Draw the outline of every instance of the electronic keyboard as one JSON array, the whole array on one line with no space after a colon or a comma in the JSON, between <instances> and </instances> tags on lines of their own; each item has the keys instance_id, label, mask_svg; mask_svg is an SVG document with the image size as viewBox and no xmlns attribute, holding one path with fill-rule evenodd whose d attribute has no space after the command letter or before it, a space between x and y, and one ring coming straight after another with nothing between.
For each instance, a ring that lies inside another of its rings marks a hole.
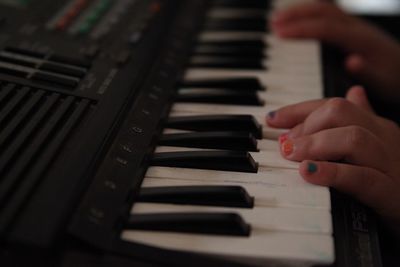
<instances>
[{"instance_id":1,"label":"electronic keyboard","mask_svg":"<svg viewBox=\"0 0 400 267\"><path fill-rule=\"evenodd\" d=\"M72 0L66 1L0 0L0 209L0 261L11 266L150 266L382 266L374 215L359 203L333 190L308 184L297 174L298 163L285 160L280 155L277 137L286 130L269 128L265 123L266 114L283 106L324 96L328 86L326 74L329 62L323 62L321 44L310 40L281 40L270 32L268 20L272 12L303 1L219 0L171 1L149 0Z\"/></svg>"}]
</instances>

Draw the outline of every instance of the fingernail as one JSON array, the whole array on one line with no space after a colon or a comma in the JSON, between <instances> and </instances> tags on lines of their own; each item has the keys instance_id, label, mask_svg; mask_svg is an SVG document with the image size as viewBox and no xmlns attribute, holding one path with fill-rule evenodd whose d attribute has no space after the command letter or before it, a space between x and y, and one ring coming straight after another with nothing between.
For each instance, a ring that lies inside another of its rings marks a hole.
<instances>
[{"instance_id":1,"label":"fingernail","mask_svg":"<svg viewBox=\"0 0 400 267\"><path fill-rule=\"evenodd\" d=\"M307 166L307 172L311 174L316 173L318 169L318 168L317 164L313 163L314 162L309 162Z\"/></svg>"},{"instance_id":2,"label":"fingernail","mask_svg":"<svg viewBox=\"0 0 400 267\"><path fill-rule=\"evenodd\" d=\"M281 145L281 150L283 154L283 155L288 156L292 153L294 149L294 145L292 141L291 140L288 140L284 141Z\"/></svg>"},{"instance_id":3,"label":"fingernail","mask_svg":"<svg viewBox=\"0 0 400 267\"><path fill-rule=\"evenodd\" d=\"M270 119L274 119L276 115L276 111L270 111L267 115L268 118Z\"/></svg>"},{"instance_id":4,"label":"fingernail","mask_svg":"<svg viewBox=\"0 0 400 267\"><path fill-rule=\"evenodd\" d=\"M278 140L280 144L284 143L288 138L288 133L283 133L285 134L281 134L278 139Z\"/></svg>"}]
</instances>

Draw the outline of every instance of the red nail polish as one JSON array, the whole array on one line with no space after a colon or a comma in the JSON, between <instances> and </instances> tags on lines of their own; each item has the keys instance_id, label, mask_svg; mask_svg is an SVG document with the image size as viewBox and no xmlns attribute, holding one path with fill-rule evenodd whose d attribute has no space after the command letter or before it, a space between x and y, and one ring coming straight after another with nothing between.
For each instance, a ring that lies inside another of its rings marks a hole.
<instances>
[{"instance_id":1,"label":"red nail polish","mask_svg":"<svg viewBox=\"0 0 400 267\"><path fill-rule=\"evenodd\" d=\"M283 133L285 134L281 134L278 139L278 140L280 144L284 143L288 138L288 133Z\"/></svg>"},{"instance_id":2,"label":"red nail polish","mask_svg":"<svg viewBox=\"0 0 400 267\"><path fill-rule=\"evenodd\" d=\"M283 154L283 155L288 156L292 153L294 149L294 145L292 141L291 140L288 140L284 141L281 145L281 150Z\"/></svg>"}]
</instances>

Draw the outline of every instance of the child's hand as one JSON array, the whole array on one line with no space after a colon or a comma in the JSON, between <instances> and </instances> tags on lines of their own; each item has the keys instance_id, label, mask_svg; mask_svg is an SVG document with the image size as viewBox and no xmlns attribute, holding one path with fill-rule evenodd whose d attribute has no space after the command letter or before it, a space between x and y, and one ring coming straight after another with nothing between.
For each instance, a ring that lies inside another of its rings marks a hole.
<instances>
[{"instance_id":1,"label":"child's hand","mask_svg":"<svg viewBox=\"0 0 400 267\"><path fill-rule=\"evenodd\" d=\"M349 53L345 62L345 67L348 71L368 85L381 89L378 93L383 97L400 99L400 77L399 73L400 65L400 44L395 40L377 28L360 19L351 16L345 13L337 7L324 1L319 1L295 6L283 11L281 11L273 15L271 24L272 28L277 35L283 38L311 38L330 43L339 47Z\"/></svg>"},{"instance_id":2,"label":"child's hand","mask_svg":"<svg viewBox=\"0 0 400 267\"><path fill-rule=\"evenodd\" d=\"M372 208L385 219L393 225L400 225L400 129L397 124L375 115L370 107L363 88L353 87L348 93L346 99L336 98L325 100L310 101L285 107L269 114L266 121L270 126L280 128L292 128L287 134L280 137L282 155L287 159L300 162L300 173L304 179L311 183L335 188L351 195Z\"/></svg>"}]
</instances>

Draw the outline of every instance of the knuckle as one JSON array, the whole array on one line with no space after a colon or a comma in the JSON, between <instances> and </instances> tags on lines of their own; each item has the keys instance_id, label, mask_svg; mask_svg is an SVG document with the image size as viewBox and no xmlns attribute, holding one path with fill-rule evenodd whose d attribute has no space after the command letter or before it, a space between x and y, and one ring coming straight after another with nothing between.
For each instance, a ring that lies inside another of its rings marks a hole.
<instances>
[{"instance_id":1,"label":"knuckle","mask_svg":"<svg viewBox=\"0 0 400 267\"><path fill-rule=\"evenodd\" d=\"M336 112L340 112L345 111L348 105L348 101L343 98L335 97L336 98L332 98L327 101L327 107L331 110Z\"/></svg>"},{"instance_id":2,"label":"knuckle","mask_svg":"<svg viewBox=\"0 0 400 267\"><path fill-rule=\"evenodd\" d=\"M324 148L323 144L317 139L317 140L311 137L308 137L306 142L305 143L305 148L306 146L308 156L312 158L310 159L317 160L321 159L321 156L319 155L323 154Z\"/></svg>"},{"instance_id":3,"label":"knuckle","mask_svg":"<svg viewBox=\"0 0 400 267\"><path fill-rule=\"evenodd\" d=\"M297 139L297 144L299 155L300 155L305 159L311 156L310 160L314 158L310 155L313 155L314 146L312 141L310 137L308 136L304 136L302 137Z\"/></svg>"},{"instance_id":4,"label":"knuckle","mask_svg":"<svg viewBox=\"0 0 400 267\"><path fill-rule=\"evenodd\" d=\"M399 131L400 129L399 125L395 122L391 120L385 119L384 120L385 124L386 123L388 131L393 132Z\"/></svg>"},{"instance_id":5,"label":"knuckle","mask_svg":"<svg viewBox=\"0 0 400 267\"><path fill-rule=\"evenodd\" d=\"M347 109L348 105L347 100L340 98L333 98L329 100L328 100L325 106L325 112L326 118L330 124L336 124L337 121L338 123L339 118L347 114Z\"/></svg>"},{"instance_id":6,"label":"knuckle","mask_svg":"<svg viewBox=\"0 0 400 267\"><path fill-rule=\"evenodd\" d=\"M369 139L369 132L365 129L359 126L350 126L347 135L347 142L349 146L349 147L354 148L362 146L365 146Z\"/></svg>"}]
</instances>

